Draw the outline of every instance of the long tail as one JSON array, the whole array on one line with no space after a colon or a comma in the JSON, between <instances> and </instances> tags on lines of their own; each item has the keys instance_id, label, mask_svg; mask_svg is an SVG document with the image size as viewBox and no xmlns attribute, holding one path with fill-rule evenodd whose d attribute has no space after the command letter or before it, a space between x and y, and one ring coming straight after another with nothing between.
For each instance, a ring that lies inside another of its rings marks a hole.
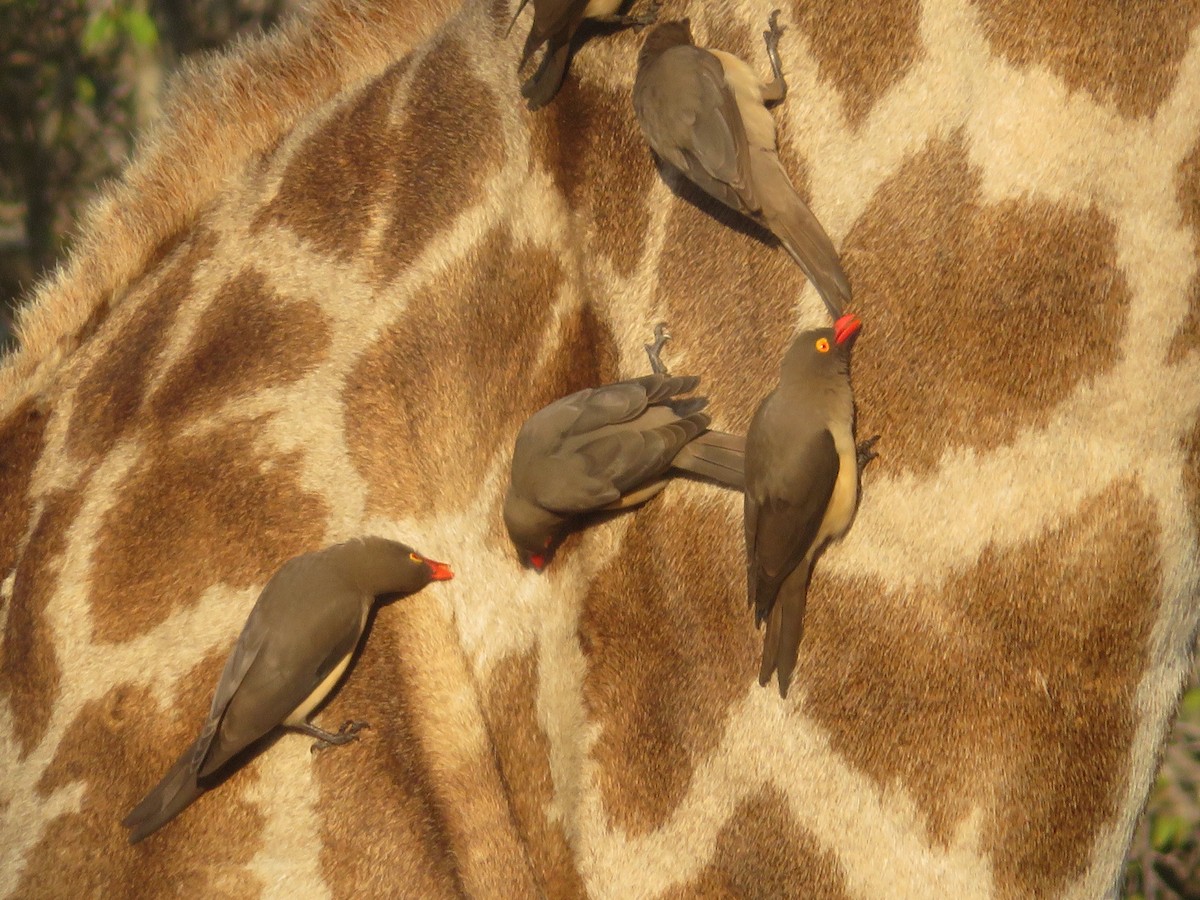
<instances>
[{"instance_id":1,"label":"long tail","mask_svg":"<svg viewBox=\"0 0 1200 900\"><path fill-rule=\"evenodd\" d=\"M512 19L509 24L508 28L505 33L505 38L507 39L516 23L516 22L524 8L528 4L529 0L520 0L515 11ZM526 60L528 57L528 46L525 56Z\"/></svg>"},{"instance_id":2,"label":"long tail","mask_svg":"<svg viewBox=\"0 0 1200 900\"><path fill-rule=\"evenodd\" d=\"M569 55L570 43L570 35L553 36L548 41L545 55L538 69L522 86L521 92L528 100L527 106L531 110L541 109L552 100L558 91L564 79Z\"/></svg>"},{"instance_id":3,"label":"long tail","mask_svg":"<svg viewBox=\"0 0 1200 900\"><path fill-rule=\"evenodd\" d=\"M164 777L130 813L120 824L130 829L129 843L137 843L175 817L205 790L197 784L197 771L194 758L198 741L184 752Z\"/></svg>"},{"instance_id":4,"label":"long tail","mask_svg":"<svg viewBox=\"0 0 1200 900\"><path fill-rule=\"evenodd\" d=\"M767 686L773 673L777 674L780 696L786 698L798 655L798 648L803 635L803 623L812 564L805 560L793 572L782 585L767 620L759 678L760 685Z\"/></svg>"},{"instance_id":5,"label":"long tail","mask_svg":"<svg viewBox=\"0 0 1200 900\"><path fill-rule=\"evenodd\" d=\"M843 306L851 301L851 289L835 248L821 224L797 193L774 152L760 151L752 154L752 177L762 204L762 214L768 226L819 292L834 320L843 316Z\"/></svg>"},{"instance_id":6,"label":"long tail","mask_svg":"<svg viewBox=\"0 0 1200 900\"><path fill-rule=\"evenodd\" d=\"M743 436L716 431L706 431L683 447L671 462L674 467L712 480L740 491L744 490L745 482L744 468L745 440Z\"/></svg>"}]
</instances>

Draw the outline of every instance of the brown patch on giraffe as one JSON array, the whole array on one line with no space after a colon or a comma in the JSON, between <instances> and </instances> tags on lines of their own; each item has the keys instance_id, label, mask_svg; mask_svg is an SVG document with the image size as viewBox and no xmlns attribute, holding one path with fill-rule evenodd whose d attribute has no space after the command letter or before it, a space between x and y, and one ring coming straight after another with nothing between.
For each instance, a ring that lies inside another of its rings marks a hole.
<instances>
[{"instance_id":1,"label":"brown patch on giraffe","mask_svg":"<svg viewBox=\"0 0 1200 900\"><path fill-rule=\"evenodd\" d=\"M1134 482L1118 482L1083 504L1074 515L1026 543L1005 549L985 548L972 568L949 577L943 584L898 594L878 584L850 586L820 576L814 579L795 684L803 686L803 712L827 731L832 748L886 793L899 788L917 804L932 842L948 846L971 813L982 809L984 850L990 854L999 896L1054 896L1086 870L1095 838L1116 813L1137 726L1136 691L1149 661L1149 639L1157 615L1161 584L1155 505Z\"/></svg>"},{"instance_id":2,"label":"brown patch on giraffe","mask_svg":"<svg viewBox=\"0 0 1200 900\"><path fill-rule=\"evenodd\" d=\"M100 540L93 553L94 579L90 608L97 642L122 642L138 636L166 620L172 613L195 603L209 586L222 583L236 590L262 584L283 561L321 544L327 511L321 496L303 491L293 473L298 467L297 453L266 458L254 445L264 421L257 419L164 442L130 471L114 494L118 499L104 515Z\"/></svg>"},{"instance_id":3,"label":"brown patch on giraffe","mask_svg":"<svg viewBox=\"0 0 1200 900\"><path fill-rule=\"evenodd\" d=\"M28 530L33 504L27 493L32 473L41 454L47 415L34 399L29 399L14 409L0 427L0 497L4 498L4 515L0 517L0 580L6 578L18 561L18 545Z\"/></svg>"},{"instance_id":4,"label":"brown patch on giraffe","mask_svg":"<svg viewBox=\"0 0 1200 900\"><path fill-rule=\"evenodd\" d=\"M853 375L862 433L885 433L889 445L903 451L881 455L880 464L928 472L955 445L988 450L1012 441L1020 430L1045 424L1058 406L1079 385L1111 369L1118 359L1130 301L1127 283L1117 264L1114 224L1096 209L1079 210L1038 200L983 204L977 171L970 166L962 141L933 141L883 185L846 240L844 252L857 308L864 311L864 328L855 352Z\"/></svg>"},{"instance_id":5,"label":"brown patch on giraffe","mask_svg":"<svg viewBox=\"0 0 1200 900\"><path fill-rule=\"evenodd\" d=\"M1183 224L1193 230L1193 238L1196 248L1196 257L1200 260L1200 143L1198 143L1181 165L1177 174L1177 198L1181 209ZM1168 348L1167 363L1174 364L1180 362L1187 355L1200 349L1200 270L1194 273L1188 289L1188 309Z\"/></svg>"},{"instance_id":6,"label":"brown patch on giraffe","mask_svg":"<svg viewBox=\"0 0 1200 900\"><path fill-rule=\"evenodd\" d=\"M94 307L83 324L73 336L72 347L76 348L93 335L108 318L112 309L112 296L105 296L98 299ZM153 272L169 258L183 242L195 232L187 230L182 230L162 239L149 254L141 271L145 273Z\"/></svg>"},{"instance_id":7,"label":"brown patch on giraffe","mask_svg":"<svg viewBox=\"0 0 1200 900\"><path fill-rule=\"evenodd\" d=\"M794 0L792 10L800 31L807 36L809 49L817 60L821 75L840 91L847 121L855 128L861 125L880 98L906 75L925 54L920 31L920 4L915 0L875 5L870 8L828 0Z\"/></svg>"},{"instance_id":8,"label":"brown patch on giraffe","mask_svg":"<svg viewBox=\"0 0 1200 900\"><path fill-rule=\"evenodd\" d=\"M214 232L199 228L172 256L174 261L140 301L130 299L127 303L137 303L137 307L118 333L111 336L103 353L93 361L75 391L75 401L66 441L69 451L78 458L96 458L108 452L116 441L138 420L149 376L164 347L179 308L191 296L193 276L198 265L212 254L218 240Z\"/></svg>"},{"instance_id":9,"label":"brown patch on giraffe","mask_svg":"<svg viewBox=\"0 0 1200 900\"><path fill-rule=\"evenodd\" d=\"M398 662L406 652L390 620L399 610L387 607L375 613L359 655L323 715L325 727L335 727L346 718L367 721L372 726L356 744L317 756L312 769L321 796L315 807L320 811L322 875L335 897L386 895L400 885L413 897L465 896L443 810L439 807L429 767L417 733L415 719L421 712L412 707L413 690ZM415 602L401 598L397 603Z\"/></svg>"},{"instance_id":10,"label":"brown patch on giraffe","mask_svg":"<svg viewBox=\"0 0 1200 900\"><path fill-rule=\"evenodd\" d=\"M12 733L19 746L19 758L23 759L40 743L46 732L59 691L61 671L56 655L52 630L46 618L46 608L58 584L60 555L67 550L66 535L80 508L80 495L60 492L49 496L17 566L0 653L0 678L14 719Z\"/></svg>"},{"instance_id":11,"label":"brown patch on giraffe","mask_svg":"<svg viewBox=\"0 0 1200 900\"><path fill-rule=\"evenodd\" d=\"M561 825L550 821L547 812L553 799L554 790L550 769L550 743L538 721L536 702L538 691L538 658L536 650L508 657L497 664L491 675L483 707L518 831L524 838L527 850L545 896L556 898L584 898L588 894L575 865L574 858Z\"/></svg>"},{"instance_id":12,"label":"brown patch on giraffe","mask_svg":"<svg viewBox=\"0 0 1200 900\"><path fill-rule=\"evenodd\" d=\"M553 105L529 117L533 153L551 174L573 212L583 214L589 219L586 238L589 251L600 250L621 276L630 277L640 263L650 219L648 195L656 175L652 154L642 136L627 92L612 91L590 82L568 77Z\"/></svg>"},{"instance_id":13,"label":"brown patch on giraffe","mask_svg":"<svg viewBox=\"0 0 1200 900\"><path fill-rule=\"evenodd\" d=\"M1085 90L1102 102L1113 103L1124 117L1151 116L1176 84L1180 62L1188 49L1191 30L1200 22L1200 6L1193 4L1150 4L1094 3L1084 0L1030 7L1019 0L974 0L980 9L979 24L995 50L1016 67L1042 66L1063 80L1071 90Z\"/></svg>"},{"instance_id":14,"label":"brown patch on giraffe","mask_svg":"<svg viewBox=\"0 0 1200 900\"><path fill-rule=\"evenodd\" d=\"M510 13L508 0L491 0L489 11L492 24L492 33L494 37L504 39L509 30L509 26L514 22Z\"/></svg>"},{"instance_id":15,"label":"brown patch on giraffe","mask_svg":"<svg viewBox=\"0 0 1200 900\"><path fill-rule=\"evenodd\" d=\"M833 850L823 850L813 834L797 824L791 813L785 796L775 788L766 787L754 796L743 800L718 833L712 861L686 885L674 888L660 895L660 900L683 900L687 898L744 897L800 898L807 900L846 900L850 897L841 867Z\"/></svg>"},{"instance_id":16,"label":"brown patch on giraffe","mask_svg":"<svg viewBox=\"0 0 1200 900\"><path fill-rule=\"evenodd\" d=\"M1184 454L1182 477L1187 499L1186 507L1191 513L1193 528L1200 533L1200 418L1198 416L1191 431L1181 439L1181 448Z\"/></svg>"},{"instance_id":17,"label":"brown patch on giraffe","mask_svg":"<svg viewBox=\"0 0 1200 900\"><path fill-rule=\"evenodd\" d=\"M252 227L256 231L273 224L289 228L321 252L350 260L360 249L375 208L388 197L395 177L395 147L403 132L395 114L401 86L412 64L411 52L359 92L349 97L313 134L304 140L287 164L276 196L255 216Z\"/></svg>"},{"instance_id":18,"label":"brown patch on giraffe","mask_svg":"<svg viewBox=\"0 0 1200 900\"><path fill-rule=\"evenodd\" d=\"M374 265L380 281L386 283L411 264L438 234L452 226L457 217L480 199L485 181L499 171L505 153L498 105L491 87L472 75L468 49L460 41L448 39L436 44L415 70L408 95L407 113L390 158L390 193L386 201L391 215Z\"/></svg>"},{"instance_id":19,"label":"brown patch on giraffe","mask_svg":"<svg viewBox=\"0 0 1200 900\"><path fill-rule=\"evenodd\" d=\"M181 896L258 896L263 886L248 865L261 846L262 815L241 797L254 776L242 771L204 795L143 843L132 847L120 822L199 734L228 647L206 657L180 680L175 714L158 706L149 688L119 683L99 698L85 702L66 731L53 760L36 788L44 798L82 782L83 792L78 809L54 819L27 856L19 896L155 896L167 887Z\"/></svg>"},{"instance_id":20,"label":"brown patch on giraffe","mask_svg":"<svg viewBox=\"0 0 1200 900\"><path fill-rule=\"evenodd\" d=\"M520 424L537 409L563 394L599 383L615 371L615 349L606 325L586 306L565 313L558 321L552 313L564 278L554 255L527 245L515 245L507 230L494 230L461 260L409 300L408 311L370 347L345 381L346 439L351 459L368 484L368 510L389 515L427 515L443 509L457 509L476 500L482 479L495 461L492 455L510 447ZM558 341L543 372L536 369L543 342Z\"/></svg>"},{"instance_id":21,"label":"brown patch on giraffe","mask_svg":"<svg viewBox=\"0 0 1200 900\"><path fill-rule=\"evenodd\" d=\"M600 731L591 756L599 766L598 785L611 821L634 836L647 834L663 824L685 796L695 766L719 744L730 705L744 695L760 649L753 633L746 627L744 559L739 547L740 532L717 502L702 504L680 496L656 498L636 512L619 555L593 579L580 618L580 638L588 663L583 692L588 718ZM706 548L700 560L693 555L696 547Z\"/></svg>"},{"instance_id":22,"label":"brown patch on giraffe","mask_svg":"<svg viewBox=\"0 0 1200 900\"><path fill-rule=\"evenodd\" d=\"M703 205L673 199L658 271L657 301L667 308L666 316L675 339L664 353L669 366L672 351L686 352L686 362L679 362L679 374L698 374L704 377L698 392L709 397L714 427L744 433L759 401L772 389L778 377L779 363L791 341L796 327L796 303L806 282L803 273L780 247L764 246L761 239L774 240L743 217L692 189L688 196ZM824 308L814 290L804 294L811 308ZM797 189L806 194L804 180L794 179ZM708 252L695 252L698 247L710 248Z\"/></svg>"},{"instance_id":23,"label":"brown patch on giraffe","mask_svg":"<svg viewBox=\"0 0 1200 900\"><path fill-rule=\"evenodd\" d=\"M331 339L330 325L316 301L286 302L269 287L265 275L249 267L223 283L213 303L204 311L195 329L192 343L167 373L152 399L154 414L165 422L215 412L229 399L296 381L326 360Z\"/></svg>"}]
</instances>

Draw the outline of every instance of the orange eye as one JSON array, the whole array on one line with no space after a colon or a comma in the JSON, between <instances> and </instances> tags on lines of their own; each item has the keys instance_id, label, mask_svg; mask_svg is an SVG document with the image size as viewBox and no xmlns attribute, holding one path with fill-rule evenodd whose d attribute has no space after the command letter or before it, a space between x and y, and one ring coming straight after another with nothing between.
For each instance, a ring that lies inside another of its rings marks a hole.
<instances>
[{"instance_id":1,"label":"orange eye","mask_svg":"<svg viewBox=\"0 0 1200 900\"><path fill-rule=\"evenodd\" d=\"M424 559L418 553L412 552L409 557L413 562L420 563L424 562Z\"/></svg>"},{"instance_id":2,"label":"orange eye","mask_svg":"<svg viewBox=\"0 0 1200 900\"><path fill-rule=\"evenodd\" d=\"M828 353L830 346L828 339L824 337L820 337L815 343L815 346L818 352L823 353Z\"/></svg>"}]
</instances>

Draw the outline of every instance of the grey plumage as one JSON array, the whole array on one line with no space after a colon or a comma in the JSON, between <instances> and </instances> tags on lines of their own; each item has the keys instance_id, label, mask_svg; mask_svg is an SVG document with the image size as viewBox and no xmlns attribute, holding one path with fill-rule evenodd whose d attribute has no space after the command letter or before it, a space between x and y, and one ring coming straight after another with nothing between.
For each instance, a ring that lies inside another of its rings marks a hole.
<instances>
[{"instance_id":1,"label":"grey plumage","mask_svg":"<svg viewBox=\"0 0 1200 900\"><path fill-rule=\"evenodd\" d=\"M775 77L771 83L763 83L746 63L728 53L694 46L688 20L660 24L648 33L640 53L632 99L639 123L651 149L712 197L770 229L817 289L834 319L840 318L852 292L831 239L794 188L777 155L774 120L764 104L782 99L787 93L775 46L781 31L776 24L777 11L771 17L771 31L765 33Z\"/></svg>"},{"instance_id":2,"label":"grey plumage","mask_svg":"<svg viewBox=\"0 0 1200 900\"><path fill-rule=\"evenodd\" d=\"M509 30L528 3L532 3L534 19L525 43L520 64L522 68L538 49L544 47L545 52L538 68L523 84L521 90L529 109L536 110L548 104L557 93L564 79L573 37L585 19L624 25L644 25L653 21L655 13L642 16L621 16L616 13L625 0L520 0Z\"/></svg>"},{"instance_id":3,"label":"grey plumage","mask_svg":"<svg viewBox=\"0 0 1200 900\"><path fill-rule=\"evenodd\" d=\"M206 789L204 782L237 754L281 724L330 743L345 743L354 732L331 734L311 725L307 718L340 679L362 635L371 606L379 594L413 594L431 581L453 577L447 565L422 557L406 545L381 538L371 537L343 543L287 561L262 590L226 663L200 736L162 779L121 823L130 829L130 842L136 843L172 819Z\"/></svg>"},{"instance_id":4,"label":"grey plumage","mask_svg":"<svg viewBox=\"0 0 1200 900\"><path fill-rule=\"evenodd\" d=\"M853 401L848 372L850 346L861 323L850 314L830 328L805 331L796 338L782 362L779 386L760 403L746 436L744 512L749 606L754 609L757 623L767 622L759 679L764 686L777 673L781 696L787 695L802 636L808 586L815 560L830 542L842 536L849 527L858 502L858 462L853 433Z\"/></svg>"},{"instance_id":5,"label":"grey plumage","mask_svg":"<svg viewBox=\"0 0 1200 900\"><path fill-rule=\"evenodd\" d=\"M674 466L741 488L743 439L733 435L705 432L710 420L703 411L707 398L681 396L696 389L698 378L655 374L573 393L550 404L531 416L519 431L514 447L510 484L504 507L505 524L516 547L534 566L541 569L548 551L573 517L600 510L627 507L647 500L664 487L663 475Z\"/></svg>"}]
</instances>

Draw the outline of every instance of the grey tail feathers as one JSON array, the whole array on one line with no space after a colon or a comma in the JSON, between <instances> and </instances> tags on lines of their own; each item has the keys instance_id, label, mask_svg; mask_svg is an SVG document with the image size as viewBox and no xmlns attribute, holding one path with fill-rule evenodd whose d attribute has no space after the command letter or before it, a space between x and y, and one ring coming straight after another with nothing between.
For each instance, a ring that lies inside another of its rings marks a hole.
<instances>
[{"instance_id":1,"label":"grey tail feathers","mask_svg":"<svg viewBox=\"0 0 1200 900\"><path fill-rule=\"evenodd\" d=\"M674 467L709 479L740 491L745 487L744 462L745 440L743 436L716 431L707 431L685 445L671 462Z\"/></svg>"},{"instance_id":2,"label":"grey tail feathers","mask_svg":"<svg viewBox=\"0 0 1200 900\"><path fill-rule=\"evenodd\" d=\"M521 93L527 98L529 110L537 110L548 104L557 93L564 79L569 56L570 42L568 37L549 39L545 55L538 69L522 86Z\"/></svg>"},{"instance_id":3,"label":"grey tail feathers","mask_svg":"<svg viewBox=\"0 0 1200 900\"><path fill-rule=\"evenodd\" d=\"M129 843L137 843L170 821L206 790L198 784L194 757L196 745L194 744L184 752L166 775L129 814L120 824L130 829Z\"/></svg>"},{"instance_id":4,"label":"grey tail feathers","mask_svg":"<svg viewBox=\"0 0 1200 900\"><path fill-rule=\"evenodd\" d=\"M773 673L777 676L780 696L786 698L798 656L798 650L803 634L808 589L812 566L806 561L801 563L785 581L768 616L759 676L759 684L766 687Z\"/></svg>"},{"instance_id":5,"label":"grey tail feathers","mask_svg":"<svg viewBox=\"0 0 1200 900\"><path fill-rule=\"evenodd\" d=\"M764 184L762 214L765 222L817 290L834 320L843 316L843 306L851 301L851 289L836 250L820 222L796 192L774 154L755 154L761 176L756 177L756 183Z\"/></svg>"}]
</instances>

